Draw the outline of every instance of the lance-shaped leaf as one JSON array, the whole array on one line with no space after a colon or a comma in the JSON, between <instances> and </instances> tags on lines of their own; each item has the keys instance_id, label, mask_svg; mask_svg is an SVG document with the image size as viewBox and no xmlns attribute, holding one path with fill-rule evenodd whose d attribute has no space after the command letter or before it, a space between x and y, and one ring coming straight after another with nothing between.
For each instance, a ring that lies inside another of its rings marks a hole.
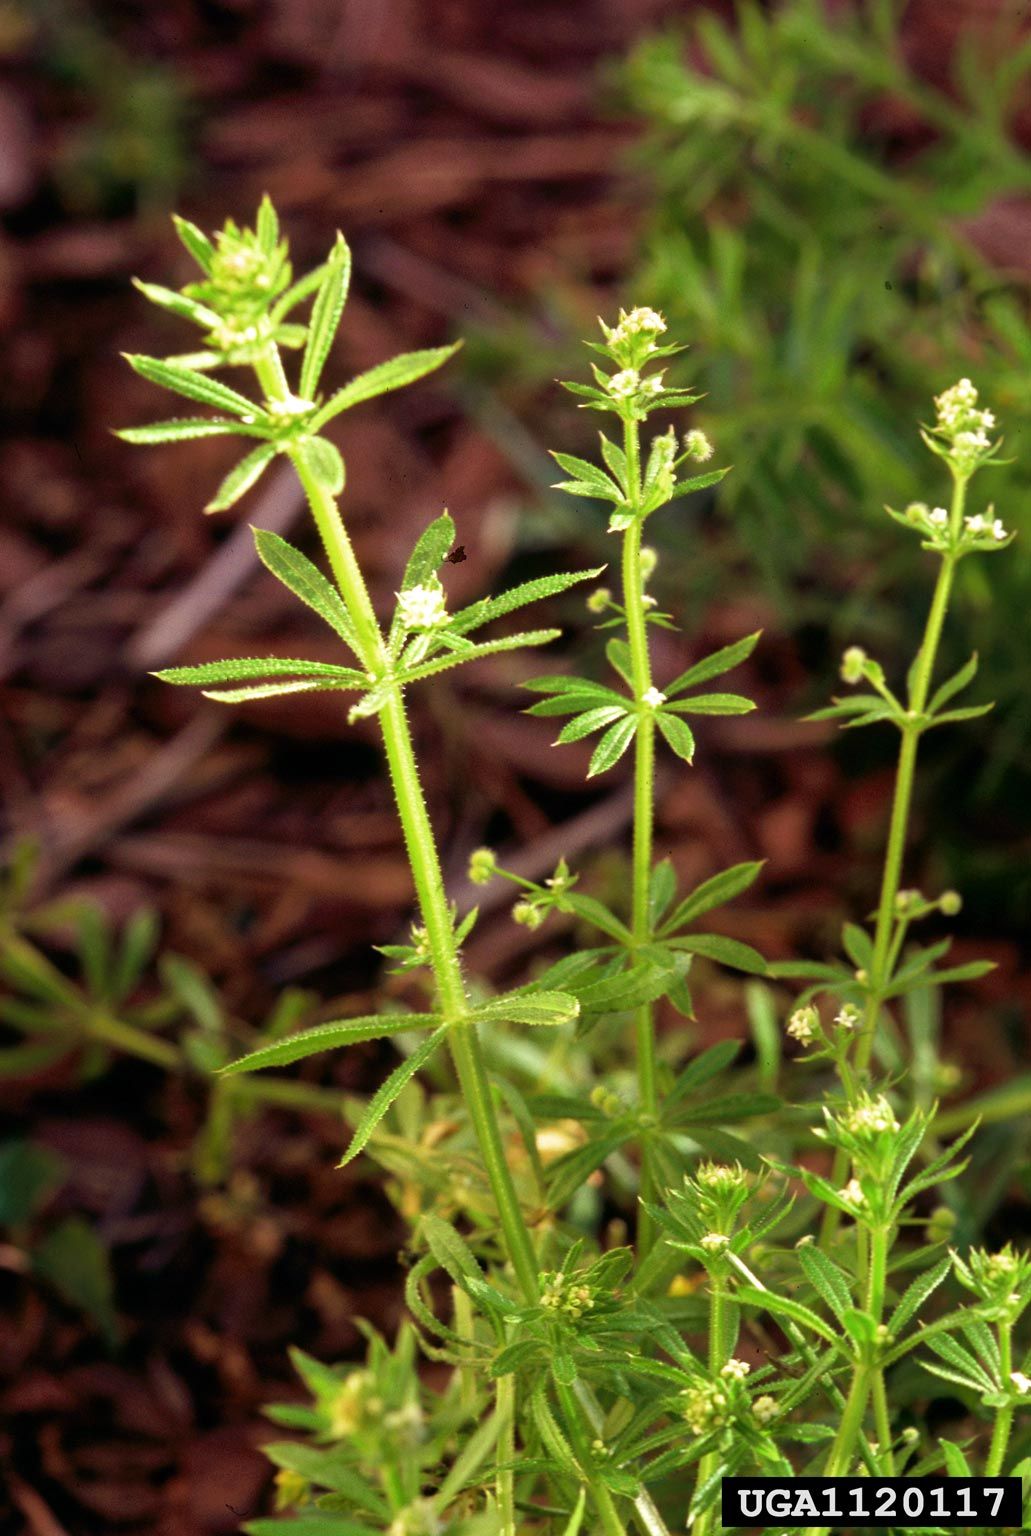
<instances>
[{"instance_id":1,"label":"lance-shaped leaf","mask_svg":"<svg viewBox=\"0 0 1031 1536\"><path fill-rule=\"evenodd\" d=\"M698 934L669 940L670 947L692 954L697 954L721 964L750 974L767 975L766 961L754 948L740 941L720 935Z\"/></svg>"},{"instance_id":2,"label":"lance-shaped leaf","mask_svg":"<svg viewBox=\"0 0 1031 1536\"><path fill-rule=\"evenodd\" d=\"M299 392L302 399L309 400L313 398L341 318L348 292L351 273L351 252L343 235L338 232L335 245L325 265L323 278L317 293L309 322L307 343L301 365L299 384Z\"/></svg>"},{"instance_id":3,"label":"lance-shaped leaf","mask_svg":"<svg viewBox=\"0 0 1031 1536\"><path fill-rule=\"evenodd\" d=\"M461 345L460 341L448 346L428 349L400 355L359 375L332 396L313 419L312 430L317 432L329 421L343 411L370 399L406 386L438 369L454 355Z\"/></svg>"},{"instance_id":4,"label":"lance-shaped leaf","mask_svg":"<svg viewBox=\"0 0 1031 1536\"><path fill-rule=\"evenodd\" d=\"M705 913L730 901L750 887L762 870L764 861L747 861L731 867L706 880L680 902L660 931L665 934L677 931Z\"/></svg>"},{"instance_id":5,"label":"lance-shaped leaf","mask_svg":"<svg viewBox=\"0 0 1031 1536\"><path fill-rule=\"evenodd\" d=\"M354 669L316 661L275 657L261 658L237 658L165 669L152 674L163 682L180 685L205 685L241 681L258 678L299 678L333 679L338 686L365 687L368 682L366 675Z\"/></svg>"},{"instance_id":6,"label":"lance-shaped leaf","mask_svg":"<svg viewBox=\"0 0 1031 1536\"><path fill-rule=\"evenodd\" d=\"M789 1298L768 1290L764 1291L745 1283L735 1290L735 1299L741 1304L755 1307L773 1314L778 1317L784 1317L815 1334L839 1349L844 1347L843 1341L830 1325L811 1309Z\"/></svg>"},{"instance_id":7,"label":"lance-shaped leaf","mask_svg":"<svg viewBox=\"0 0 1031 1536\"><path fill-rule=\"evenodd\" d=\"M657 1001L687 968L687 963L682 961L676 964L663 966L646 962L633 968L577 988L577 995L584 1013L616 1012Z\"/></svg>"},{"instance_id":8,"label":"lance-shaped leaf","mask_svg":"<svg viewBox=\"0 0 1031 1536\"><path fill-rule=\"evenodd\" d=\"M725 693L716 693L705 695L697 695L670 703L666 708L678 714L725 715L739 715L751 712L756 708L755 702L741 695Z\"/></svg>"},{"instance_id":9,"label":"lance-shaped leaf","mask_svg":"<svg viewBox=\"0 0 1031 1536\"><path fill-rule=\"evenodd\" d=\"M229 1076L284 1065L327 1051L415 1030L437 1029L441 1022L439 1014L425 1014L364 1016L321 1024L261 1047L226 1066L220 1075Z\"/></svg>"},{"instance_id":10,"label":"lance-shaped leaf","mask_svg":"<svg viewBox=\"0 0 1031 1536\"><path fill-rule=\"evenodd\" d=\"M695 750L695 741L692 732L685 722L676 716L660 711L656 716L656 722L664 739L677 756L689 763L693 762Z\"/></svg>"},{"instance_id":11,"label":"lance-shaped leaf","mask_svg":"<svg viewBox=\"0 0 1031 1536\"><path fill-rule=\"evenodd\" d=\"M188 252L207 275L210 275L213 258L215 253L213 243L194 223L174 213L172 219L177 235Z\"/></svg>"},{"instance_id":12,"label":"lance-shaped leaf","mask_svg":"<svg viewBox=\"0 0 1031 1536\"><path fill-rule=\"evenodd\" d=\"M608 704L592 708L570 720L562 729L556 739L556 745L578 741L620 718L628 713L625 704Z\"/></svg>"},{"instance_id":13,"label":"lance-shaped leaf","mask_svg":"<svg viewBox=\"0 0 1031 1536\"><path fill-rule=\"evenodd\" d=\"M472 1019L482 1022L494 1021L535 1026L555 1027L575 1020L580 1015L580 1003L573 994L557 991L521 993L495 998L473 1010Z\"/></svg>"},{"instance_id":14,"label":"lance-shaped leaf","mask_svg":"<svg viewBox=\"0 0 1031 1536\"><path fill-rule=\"evenodd\" d=\"M219 325L219 317L210 309L196 300L174 290L134 278L132 283L149 301L165 311L209 329Z\"/></svg>"},{"instance_id":15,"label":"lance-shaped leaf","mask_svg":"<svg viewBox=\"0 0 1031 1536\"><path fill-rule=\"evenodd\" d=\"M405 1086L430 1059L442 1044L451 1027L451 1023L444 1023L416 1048L390 1075L367 1105L353 1134L352 1139L338 1166L343 1167L362 1151L376 1127Z\"/></svg>"},{"instance_id":16,"label":"lance-shaped leaf","mask_svg":"<svg viewBox=\"0 0 1031 1536\"><path fill-rule=\"evenodd\" d=\"M890 1333L897 1338L901 1336L903 1330L916 1315L925 1302L944 1280L951 1270L952 1262L950 1257L945 1257L930 1269L916 1277L904 1293L890 1317L887 1325Z\"/></svg>"},{"instance_id":17,"label":"lance-shaped leaf","mask_svg":"<svg viewBox=\"0 0 1031 1536\"><path fill-rule=\"evenodd\" d=\"M617 720L602 736L592 755L586 776L590 778L608 770L621 758L629 746L636 732L638 720L634 714Z\"/></svg>"},{"instance_id":18,"label":"lance-shaped leaf","mask_svg":"<svg viewBox=\"0 0 1031 1536\"><path fill-rule=\"evenodd\" d=\"M238 421L215 418L175 418L134 428L117 430L115 435L122 440L134 444L150 445L228 435L263 437L265 433L259 428L246 426Z\"/></svg>"},{"instance_id":19,"label":"lance-shaped leaf","mask_svg":"<svg viewBox=\"0 0 1031 1536\"><path fill-rule=\"evenodd\" d=\"M455 540L455 524L447 510L431 522L419 537L407 561L401 585L401 590L423 585L433 577L443 563ZM455 628L453 622L448 628Z\"/></svg>"},{"instance_id":20,"label":"lance-shaped leaf","mask_svg":"<svg viewBox=\"0 0 1031 1536\"><path fill-rule=\"evenodd\" d=\"M709 487L720 482L729 471L730 466L698 475L677 483L673 489L671 499L678 498Z\"/></svg>"},{"instance_id":21,"label":"lance-shaped leaf","mask_svg":"<svg viewBox=\"0 0 1031 1536\"><path fill-rule=\"evenodd\" d=\"M707 656L687 669L670 683L664 686L663 690L670 699L691 686L707 681L732 669L746 659L753 651L760 637L760 630Z\"/></svg>"},{"instance_id":22,"label":"lance-shaped leaf","mask_svg":"<svg viewBox=\"0 0 1031 1536\"><path fill-rule=\"evenodd\" d=\"M496 597L481 600L457 612L454 616L450 627L454 633L464 634L523 606L558 594L581 582L594 579L604 571L605 566L587 570L557 574L530 580Z\"/></svg>"},{"instance_id":23,"label":"lance-shaped leaf","mask_svg":"<svg viewBox=\"0 0 1031 1536\"><path fill-rule=\"evenodd\" d=\"M260 409L254 402L225 385L182 365L136 354L125 354L126 359L135 371L150 382L219 410L227 411L252 424L261 413Z\"/></svg>"},{"instance_id":24,"label":"lance-shaped leaf","mask_svg":"<svg viewBox=\"0 0 1031 1536\"><path fill-rule=\"evenodd\" d=\"M815 1245L804 1245L797 1249L800 1264L811 1286L840 1321L853 1306L853 1298L849 1278L841 1268Z\"/></svg>"},{"instance_id":25,"label":"lance-shaped leaf","mask_svg":"<svg viewBox=\"0 0 1031 1536\"><path fill-rule=\"evenodd\" d=\"M277 327L285 315L320 287L326 272L325 262L304 275L287 288L270 311L270 318ZM302 344L306 340L308 327L297 326Z\"/></svg>"},{"instance_id":26,"label":"lance-shaped leaf","mask_svg":"<svg viewBox=\"0 0 1031 1536\"><path fill-rule=\"evenodd\" d=\"M433 658L398 674L398 681L405 684L424 679L464 663L523 648L534 648L550 643L559 637L561 632L557 628L519 633L495 640L470 645L459 652Z\"/></svg>"},{"instance_id":27,"label":"lance-shaped leaf","mask_svg":"<svg viewBox=\"0 0 1031 1536\"><path fill-rule=\"evenodd\" d=\"M240 461L224 478L215 495L204 508L205 513L212 514L229 508L245 494L258 480L278 452L277 446L270 443L262 443Z\"/></svg>"},{"instance_id":28,"label":"lance-shaped leaf","mask_svg":"<svg viewBox=\"0 0 1031 1536\"><path fill-rule=\"evenodd\" d=\"M622 489L598 466L575 456L553 451L551 455L572 478L567 481L557 483L553 488L590 499L608 500L621 505L625 499Z\"/></svg>"},{"instance_id":29,"label":"lance-shaped leaf","mask_svg":"<svg viewBox=\"0 0 1031 1536\"><path fill-rule=\"evenodd\" d=\"M357 653L359 649L355 630L342 598L333 586L311 561L281 536L268 530L254 528L255 543L259 557L268 570L302 601L314 611Z\"/></svg>"},{"instance_id":30,"label":"lance-shaped leaf","mask_svg":"<svg viewBox=\"0 0 1031 1536\"><path fill-rule=\"evenodd\" d=\"M953 676L940 685L927 706L927 713L934 715L953 697L972 682L978 668L978 656L976 651L964 666L959 669Z\"/></svg>"},{"instance_id":31,"label":"lance-shaped leaf","mask_svg":"<svg viewBox=\"0 0 1031 1536\"><path fill-rule=\"evenodd\" d=\"M663 1102L663 1113L681 1102L731 1065L741 1050L743 1041L721 1041L706 1049L681 1071Z\"/></svg>"},{"instance_id":32,"label":"lance-shaped leaf","mask_svg":"<svg viewBox=\"0 0 1031 1536\"><path fill-rule=\"evenodd\" d=\"M344 688L352 688L365 685L359 684L313 679L262 684L233 689L203 690L203 696L214 701L227 704L235 704L249 702L281 696L322 691L339 691Z\"/></svg>"}]
</instances>

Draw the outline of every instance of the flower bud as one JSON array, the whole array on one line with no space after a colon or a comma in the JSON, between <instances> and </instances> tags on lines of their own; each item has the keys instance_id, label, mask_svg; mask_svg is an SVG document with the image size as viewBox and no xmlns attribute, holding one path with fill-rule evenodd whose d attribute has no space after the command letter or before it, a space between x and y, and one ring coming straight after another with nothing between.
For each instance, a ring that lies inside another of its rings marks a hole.
<instances>
[{"instance_id":1,"label":"flower bud","mask_svg":"<svg viewBox=\"0 0 1031 1536\"><path fill-rule=\"evenodd\" d=\"M851 685L858 684L862 679L867 658L867 654L864 649L858 646L850 646L843 654L840 671L842 680Z\"/></svg>"},{"instance_id":2,"label":"flower bud","mask_svg":"<svg viewBox=\"0 0 1031 1536\"><path fill-rule=\"evenodd\" d=\"M469 881L476 885L487 885L496 872L497 868L497 860L495 852L487 847L479 847L470 856L468 874Z\"/></svg>"}]
</instances>

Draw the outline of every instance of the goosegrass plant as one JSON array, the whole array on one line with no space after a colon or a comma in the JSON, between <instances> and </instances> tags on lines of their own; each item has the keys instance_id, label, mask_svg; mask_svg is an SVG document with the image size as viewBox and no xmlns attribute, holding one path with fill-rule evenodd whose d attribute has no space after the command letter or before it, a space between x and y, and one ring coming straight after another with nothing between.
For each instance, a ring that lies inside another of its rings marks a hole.
<instances>
[{"instance_id":1,"label":"goosegrass plant","mask_svg":"<svg viewBox=\"0 0 1031 1536\"><path fill-rule=\"evenodd\" d=\"M229 224L212 240L182 220L176 225L203 278L180 292L140 284L148 298L203 329L202 349L185 357L128 359L143 377L215 412L123 432L145 444L224 434L254 442L208 504L213 512L238 502L277 454L290 459L304 488L331 576L276 534L255 533L261 562L332 628L343 646L340 664L259 657L168 669L159 676L229 704L307 690L350 693L349 717L378 724L419 909L409 943L387 946L386 959L427 986L428 1008L335 1021L276 1039L221 1068L225 1080L376 1038L395 1042L400 1062L356 1115L342 1164L362 1154L381 1163L408 1226L405 1321L392 1344L371 1332L362 1365L331 1366L294 1352L310 1401L269 1410L295 1437L272 1444L279 1516L250 1522L249 1531L324 1535L626 1531L716 1530L720 1479L732 1472L1028 1471L1021 1409L1031 1400L1031 1361L1017 1327L1031 1299L1031 1261L1013 1249L948 1251L950 1187L964 1172L974 1113L951 1143L936 1130L936 1106L914 1090L904 1008L990 967L944 963L949 941L913 944L912 925L957 911L952 892L929 898L901 886L918 746L926 732L985 712L952 702L974 680L976 660L938 684L934 666L958 563L1005 550L1012 538L991 507L974 511L967 497L974 476L1000 461L994 421L967 380L941 393L923 439L952 483L948 507L915 503L892 514L938 569L924 638L901 691L889 686L889 670L855 646L842 661L849 692L821 713L850 729L888 724L900 733L897 778L880 898L871 925L847 924L843 960L767 964L747 945L695 930L696 921L752 885L761 866L743 863L686 892L653 848L655 756L667 750L689 770L697 749L689 719L748 712L751 701L712 683L748 660L759 636L746 636L668 680L655 672L651 632L675 622L648 593L656 557L644 540L646 520L721 478L707 437L675 420L698 396L666 377L679 355L657 310L636 307L601 329L591 381L568 385L585 409L616 418L595 462L557 452L565 491L608 504L616 580L587 599L608 637L608 680L566 673L529 679L532 714L567 718L558 742L595 738L589 772L601 776L633 750L634 820L628 901L619 913L584 889L565 860L545 882L526 881L484 847L469 862L473 885L506 878L518 888L512 917L534 930L558 912L586 939L500 996L467 972L461 949L477 918L449 901L406 711L408 690L460 664L553 640L556 629L480 634L486 625L601 575L583 570L538 579L451 612L441 575L456 532L446 512L428 526L405 563L392 613L377 615L341 509L345 466L326 432L339 412L434 372L455 349L435 348L391 359L326 395L320 385L347 296L351 257L341 236L324 265L297 281L267 199L252 230ZM737 1063L738 1041L670 1059L656 1033L660 1002L692 1020L691 969L699 962L751 973L749 1001L765 1018L789 980L805 984L785 1023L802 1059L779 1074ZM932 1435L919 1415L945 1378L959 1438ZM250 370L253 393L213 378L224 366Z\"/></svg>"}]
</instances>

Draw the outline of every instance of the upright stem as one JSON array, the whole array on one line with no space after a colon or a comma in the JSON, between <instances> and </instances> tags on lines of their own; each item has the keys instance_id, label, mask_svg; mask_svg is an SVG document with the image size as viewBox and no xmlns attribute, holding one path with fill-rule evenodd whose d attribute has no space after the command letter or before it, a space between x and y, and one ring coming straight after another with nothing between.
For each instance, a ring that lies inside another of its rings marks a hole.
<instances>
[{"instance_id":1,"label":"upright stem","mask_svg":"<svg viewBox=\"0 0 1031 1536\"><path fill-rule=\"evenodd\" d=\"M533 1304L539 1297L538 1261L509 1168L476 1026L467 1019L468 1002L435 840L419 778L417 763L400 688L392 688L378 716L394 793L427 940L441 1011L455 1022L448 1035L453 1060L498 1211L505 1247L524 1300ZM371 672L386 665L385 646L372 603L335 500L310 473L301 455L292 457L362 648L361 661ZM596 1478L590 1484L607 1536L625 1536L609 1490ZM635 1500L642 1529L654 1536L668 1536L649 1495L642 1492ZM589 1423L602 1417L590 1391L584 1384L583 1416Z\"/></svg>"},{"instance_id":2,"label":"upright stem","mask_svg":"<svg viewBox=\"0 0 1031 1536\"><path fill-rule=\"evenodd\" d=\"M641 562L642 518L635 516L623 538L622 585L630 654L632 683L638 712L638 726L635 738L633 850L632 857L632 932L635 950L652 939L649 900L653 852L655 728L654 715L644 700L652 685ZM637 1074L640 1108L645 1120L655 1116L658 1109L656 1048L653 1005L644 1003L635 1012ZM628 497L631 512L639 511L641 492L639 429L637 421L627 421L624 426ZM652 1201L655 1191L655 1173L646 1140L641 1149L640 1201ZM640 1259L646 1257L656 1238L654 1223L642 1204L638 1218L637 1238Z\"/></svg>"},{"instance_id":3,"label":"upright stem","mask_svg":"<svg viewBox=\"0 0 1031 1536\"><path fill-rule=\"evenodd\" d=\"M955 574L956 557L946 553L941 562L909 692L908 709L911 718L902 732L876 922L868 993L862 1026L856 1045L853 1067L859 1077L867 1071L872 1056L884 989L889 983L891 944L910 813L920 732L916 719L925 709ZM961 525L965 503L966 479L955 477L949 524L954 536ZM828 1205L823 1214L820 1241L824 1245L832 1239L841 1219L838 1211ZM848 1155L839 1148L835 1155L831 1180L840 1185L848 1171Z\"/></svg>"},{"instance_id":4,"label":"upright stem","mask_svg":"<svg viewBox=\"0 0 1031 1536\"><path fill-rule=\"evenodd\" d=\"M985 1476L993 1477L999 1475L1002 1471L1010 1435L1013 1417L1013 1407L1005 1407L997 1411L988 1458L985 1467ZM1004 1390L1009 1390L1012 1365L1012 1324L1004 1321L999 1326L1000 1377Z\"/></svg>"},{"instance_id":5,"label":"upright stem","mask_svg":"<svg viewBox=\"0 0 1031 1536\"><path fill-rule=\"evenodd\" d=\"M713 1274L710 1280L710 1300L708 1350L708 1364L711 1375L716 1376L726 1362L724 1341L725 1331L726 1286L724 1276ZM702 1487L712 1476L718 1461L718 1452L708 1452L699 1465L697 1487ZM712 1507L700 1516L695 1526L696 1536L702 1536L711 1529L716 1509Z\"/></svg>"}]
</instances>

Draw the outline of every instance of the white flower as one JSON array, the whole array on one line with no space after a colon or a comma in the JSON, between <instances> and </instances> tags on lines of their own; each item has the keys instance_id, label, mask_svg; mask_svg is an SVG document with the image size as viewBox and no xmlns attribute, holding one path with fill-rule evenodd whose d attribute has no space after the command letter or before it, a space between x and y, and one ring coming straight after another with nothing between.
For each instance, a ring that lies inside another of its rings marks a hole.
<instances>
[{"instance_id":1,"label":"white flower","mask_svg":"<svg viewBox=\"0 0 1031 1536\"><path fill-rule=\"evenodd\" d=\"M625 399L636 393L641 386L640 376L637 370L632 368L627 368L608 378L606 388L611 396L618 399Z\"/></svg>"},{"instance_id":2,"label":"white flower","mask_svg":"<svg viewBox=\"0 0 1031 1536\"><path fill-rule=\"evenodd\" d=\"M662 374L655 374L642 379L640 387L643 392L650 393L656 395L662 392L663 389Z\"/></svg>"},{"instance_id":3,"label":"white flower","mask_svg":"<svg viewBox=\"0 0 1031 1536\"><path fill-rule=\"evenodd\" d=\"M667 696L656 687L652 686L642 695L641 702L652 710L657 709L665 702Z\"/></svg>"},{"instance_id":4,"label":"white flower","mask_svg":"<svg viewBox=\"0 0 1031 1536\"><path fill-rule=\"evenodd\" d=\"M722 1252L729 1244L729 1238L723 1233L711 1232L704 1235L700 1240L700 1244L707 1252L714 1253Z\"/></svg>"},{"instance_id":5,"label":"white flower","mask_svg":"<svg viewBox=\"0 0 1031 1536\"><path fill-rule=\"evenodd\" d=\"M861 1021L861 1015L858 1009L853 1004L845 1004L835 1017L834 1022L842 1029L851 1030L855 1029Z\"/></svg>"},{"instance_id":6,"label":"white flower","mask_svg":"<svg viewBox=\"0 0 1031 1536\"><path fill-rule=\"evenodd\" d=\"M778 1409L777 1401L771 1395L764 1395L755 1399L751 1406L753 1414L760 1424L766 1425L777 1415Z\"/></svg>"},{"instance_id":7,"label":"white flower","mask_svg":"<svg viewBox=\"0 0 1031 1536\"><path fill-rule=\"evenodd\" d=\"M1008 537L1008 532L1000 519L994 519L991 525L991 531L992 535L996 541L1002 541Z\"/></svg>"},{"instance_id":8,"label":"white flower","mask_svg":"<svg viewBox=\"0 0 1031 1536\"><path fill-rule=\"evenodd\" d=\"M697 462L704 462L711 458L714 452L713 445L705 433L698 429L693 429L684 436L684 448L689 458Z\"/></svg>"},{"instance_id":9,"label":"white flower","mask_svg":"<svg viewBox=\"0 0 1031 1536\"><path fill-rule=\"evenodd\" d=\"M632 336L644 333L655 335L664 333L667 328L665 319L658 311L646 306L637 306L629 312L623 312L618 325L609 334L609 343L626 341Z\"/></svg>"},{"instance_id":10,"label":"white flower","mask_svg":"<svg viewBox=\"0 0 1031 1536\"><path fill-rule=\"evenodd\" d=\"M722 1368L720 1373L722 1377L737 1381L744 1380L751 1370L751 1365L743 1360L732 1357Z\"/></svg>"},{"instance_id":11,"label":"white flower","mask_svg":"<svg viewBox=\"0 0 1031 1536\"><path fill-rule=\"evenodd\" d=\"M428 586L418 585L397 594L401 621L406 630L426 630L438 627L447 622L446 599L441 586Z\"/></svg>"},{"instance_id":12,"label":"white flower","mask_svg":"<svg viewBox=\"0 0 1031 1536\"><path fill-rule=\"evenodd\" d=\"M865 1200L862 1188L858 1180L853 1177L839 1192L842 1198L853 1206L860 1207L864 1204Z\"/></svg>"},{"instance_id":13,"label":"white flower","mask_svg":"<svg viewBox=\"0 0 1031 1536\"><path fill-rule=\"evenodd\" d=\"M927 520L936 527L942 528L948 525L949 518L947 510L943 507L938 506L932 509L928 515Z\"/></svg>"},{"instance_id":14,"label":"white flower","mask_svg":"<svg viewBox=\"0 0 1031 1536\"><path fill-rule=\"evenodd\" d=\"M811 1005L798 1009L792 1014L786 1027L786 1034L804 1046L810 1045L817 1037L819 1029L819 1016L815 1008Z\"/></svg>"},{"instance_id":15,"label":"white flower","mask_svg":"<svg viewBox=\"0 0 1031 1536\"><path fill-rule=\"evenodd\" d=\"M1021 1371L1014 1371L1010 1373L1010 1380L1018 1392L1022 1395L1026 1395L1031 1393L1031 1378Z\"/></svg>"},{"instance_id":16,"label":"white flower","mask_svg":"<svg viewBox=\"0 0 1031 1536\"><path fill-rule=\"evenodd\" d=\"M841 1121L845 1129L857 1135L899 1130L898 1122L888 1100L881 1095L874 1098L865 1095L860 1102L848 1108Z\"/></svg>"}]
</instances>

